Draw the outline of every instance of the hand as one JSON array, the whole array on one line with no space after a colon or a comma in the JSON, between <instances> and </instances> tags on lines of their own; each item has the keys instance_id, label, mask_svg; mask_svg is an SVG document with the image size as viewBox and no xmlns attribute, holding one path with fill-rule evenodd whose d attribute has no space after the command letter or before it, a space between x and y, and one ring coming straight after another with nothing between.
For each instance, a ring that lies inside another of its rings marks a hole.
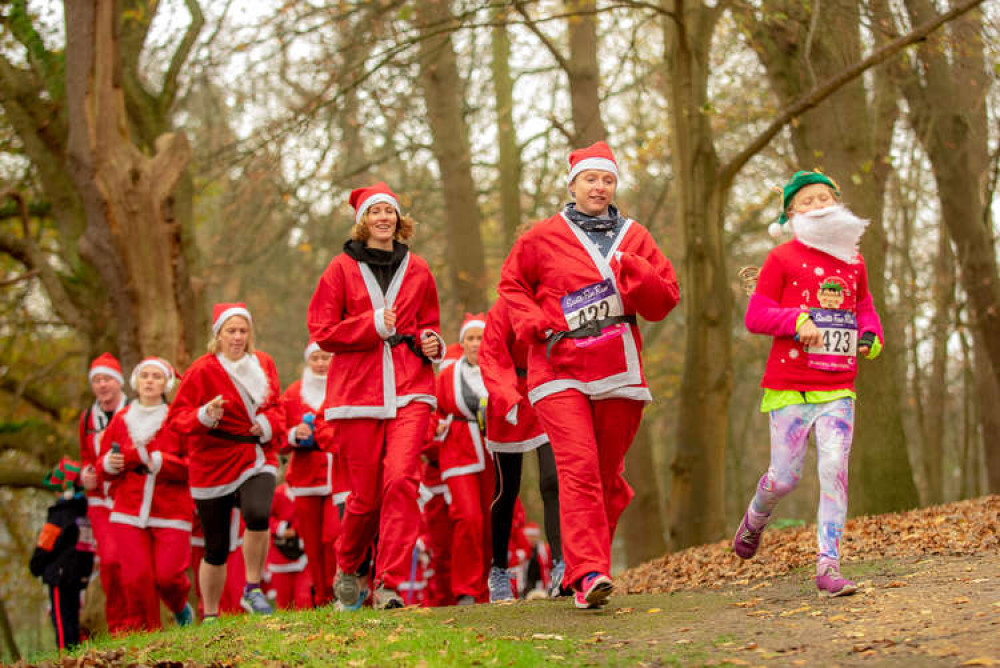
<instances>
[{"instance_id":1,"label":"hand","mask_svg":"<svg viewBox=\"0 0 1000 668\"><path fill-rule=\"evenodd\" d=\"M397 316L394 308L390 307L386 307L383 312L383 316L385 328L390 331L394 329L397 321Z\"/></svg>"},{"instance_id":2,"label":"hand","mask_svg":"<svg viewBox=\"0 0 1000 668\"><path fill-rule=\"evenodd\" d=\"M287 539L293 538L297 536L295 529L289 527L284 530L281 537Z\"/></svg>"},{"instance_id":3,"label":"hand","mask_svg":"<svg viewBox=\"0 0 1000 668\"><path fill-rule=\"evenodd\" d=\"M448 426L447 422L443 420L439 420L435 432L436 436L440 436L446 431Z\"/></svg>"},{"instance_id":4,"label":"hand","mask_svg":"<svg viewBox=\"0 0 1000 668\"><path fill-rule=\"evenodd\" d=\"M858 354L861 356L867 356L870 351L870 347L866 346L860 346L858 349Z\"/></svg>"},{"instance_id":5,"label":"hand","mask_svg":"<svg viewBox=\"0 0 1000 668\"><path fill-rule=\"evenodd\" d=\"M308 424L304 423L300 423L295 430L295 437L297 442L302 442L308 440L312 434L312 430Z\"/></svg>"},{"instance_id":6,"label":"hand","mask_svg":"<svg viewBox=\"0 0 1000 668\"><path fill-rule=\"evenodd\" d=\"M107 460L111 468L112 468L119 472L123 470L125 466L125 459L123 454L112 452L107 455Z\"/></svg>"},{"instance_id":7,"label":"hand","mask_svg":"<svg viewBox=\"0 0 1000 668\"><path fill-rule=\"evenodd\" d=\"M226 400L220 396L217 396L205 405L206 414L211 420L216 421L220 420L224 413L224 404Z\"/></svg>"},{"instance_id":8,"label":"hand","mask_svg":"<svg viewBox=\"0 0 1000 668\"><path fill-rule=\"evenodd\" d=\"M81 473L81 481L85 490L90 491L96 489L98 481L97 475L94 467L88 465Z\"/></svg>"},{"instance_id":9,"label":"hand","mask_svg":"<svg viewBox=\"0 0 1000 668\"><path fill-rule=\"evenodd\" d=\"M823 340L822 333L812 320L810 319L804 322L798 330L799 341L805 346L812 347L819 347L823 345Z\"/></svg>"},{"instance_id":10,"label":"hand","mask_svg":"<svg viewBox=\"0 0 1000 668\"><path fill-rule=\"evenodd\" d=\"M429 331L423 335L421 342L421 350L426 357L433 359L439 356L440 352L440 342L438 338L431 333Z\"/></svg>"},{"instance_id":11,"label":"hand","mask_svg":"<svg viewBox=\"0 0 1000 668\"><path fill-rule=\"evenodd\" d=\"M250 429L250 433L255 436L261 436L263 433L263 428L258 423L254 423Z\"/></svg>"}]
</instances>

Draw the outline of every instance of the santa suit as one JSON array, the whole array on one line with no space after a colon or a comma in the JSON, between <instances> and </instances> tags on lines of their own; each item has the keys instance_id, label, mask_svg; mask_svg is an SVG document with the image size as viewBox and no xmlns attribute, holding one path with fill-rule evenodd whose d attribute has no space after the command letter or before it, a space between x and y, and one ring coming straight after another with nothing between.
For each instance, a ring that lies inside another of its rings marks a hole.
<instances>
[{"instance_id":1,"label":"santa suit","mask_svg":"<svg viewBox=\"0 0 1000 668\"><path fill-rule=\"evenodd\" d=\"M179 613L186 605L190 584L187 574L193 507L187 484L187 466L182 441L171 430L163 428L168 406L147 407L134 403L116 414L102 440L99 464L104 479L110 482L110 491L114 501L110 516L112 533L122 553L121 571L128 611L126 627L131 630L155 630L161 628L160 599L172 613ZM108 459L113 444L117 444L125 461L123 471L115 471Z\"/></svg>"},{"instance_id":2,"label":"santa suit","mask_svg":"<svg viewBox=\"0 0 1000 668\"><path fill-rule=\"evenodd\" d=\"M289 496L293 499L299 534L304 544L317 596L317 605L323 605L333 600L333 580L336 568L335 546L336 528L339 524L332 498L334 483L334 458L332 442L323 438L323 430L314 429L314 446L301 448L296 436L296 429L307 413L311 413L314 420L320 420L326 383L321 384L318 392L303 392L303 380L298 380L288 387L282 397L287 428L287 447L282 450L291 453L285 478ZM303 377L314 383L321 379L310 374L307 369Z\"/></svg>"},{"instance_id":3,"label":"santa suit","mask_svg":"<svg viewBox=\"0 0 1000 668\"><path fill-rule=\"evenodd\" d=\"M429 561L425 576L428 584L424 599L429 607L452 605L456 602L451 590L451 564L452 522L449 516L449 508L451 496L447 486L441 479L439 455L439 442L433 439L433 431L429 436L424 452L424 461L421 468L421 480L419 488L419 498L422 515L421 526L421 536ZM436 421L432 419L432 425L436 425Z\"/></svg>"},{"instance_id":4,"label":"santa suit","mask_svg":"<svg viewBox=\"0 0 1000 668\"><path fill-rule=\"evenodd\" d=\"M528 344L528 396L553 447L559 475L560 517L568 582L574 583L588 572L610 573L610 544L620 515L633 495L623 476L625 454L640 423L643 402L652 399L642 371L640 334L635 315L659 321L678 303L679 291L673 269L645 228L631 220L625 222L604 254L585 232L562 212L534 226L519 238L503 266L499 294L508 302L512 326L518 339ZM617 323L600 328L600 335L589 338L571 338L559 333L547 342L548 334L583 330L584 315L593 320L616 317Z\"/></svg>"},{"instance_id":5,"label":"santa suit","mask_svg":"<svg viewBox=\"0 0 1000 668\"><path fill-rule=\"evenodd\" d=\"M475 388L469 381L477 376L478 369L471 366L463 356L456 363L445 368L437 377L438 416L446 422L446 430L439 436L441 477L448 487L451 497L449 512L453 525L451 572L452 593L457 597L468 595L482 601L488 601L487 581L490 557L490 535L489 512L493 494L493 473L492 459L486 454L483 435L478 424L476 410L481 399L485 397L485 386Z\"/></svg>"},{"instance_id":6,"label":"santa suit","mask_svg":"<svg viewBox=\"0 0 1000 668\"><path fill-rule=\"evenodd\" d=\"M313 584L308 567L309 560L304 550L297 558L291 559L280 551L275 544L274 539L283 537L286 530L292 528L299 537L300 525L297 520L297 509L294 502L294 496L289 493L285 483L276 487L271 509L270 531L272 539L267 558L266 569L270 576L271 587L275 593L277 607L284 609L292 608L303 609L313 607L311 590Z\"/></svg>"},{"instance_id":7,"label":"santa suit","mask_svg":"<svg viewBox=\"0 0 1000 668\"><path fill-rule=\"evenodd\" d=\"M384 292L368 263L355 260L346 252L334 258L322 275L308 309L309 335L321 348L338 356L329 371L324 409L325 420L336 421L335 442L348 473L351 495L347 498L337 564L347 573L358 573L367 552L378 533L379 545L376 562L376 578L392 590L408 579L411 556L419 528L417 492L419 478L418 459L432 408L435 404L433 371L429 360L419 354L421 338L429 333L439 338L439 312L436 285L425 260L407 251ZM394 330L385 329L384 308L393 307L397 316ZM399 337L412 337L408 343Z\"/></svg>"},{"instance_id":8,"label":"santa suit","mask_svg":"<svg viewBox=\"0 0 1000 668\"><path fill-rule=\"evenodd\" d=\"M234 492L249 478L260 473L277 474L277 449L284 430L284 412L280 402L280 385L273 360L264 352L256 352L256 357L268 381L267 396L258 404L253 401L246 389L232 378L217 355L206 354L196 360L184 375L169 413L169 425L178 433L188 437L189 459L189 478L192 497L196 500L217 498ZM220 394L225 401L223 415L216 425L207 415L205 405ZM251 436L250 430L255 424L260 425L263 431L260 437Z\"/></svg>"},{"instance_id":9,"label":"santa suit","mask_svg":"<svg viewBox=\"0 0 1000 668\"><path fill-rule=\"evenodd\" d=\"M245 563L241 551L244 526L238 509L234 508L231 512L230 533L230 556L226 564L226 583L218 606L219 614L244 614L240 601L246 581L245 572ZM197 511L193 516L191 539L191 565L197 575L204 554L205 542ZM200 616L203 612L199 577L194 578Z\"/></svg>"},{"instance_id":10,"label":"santa suit","mask_svg":"<svg viewBox=\"0 0 1000 668\"><path fill-rule=\"evenodd\" d=\"M111 531L109 518L112 501L108 496L105 484L99 480L96 488L86 492L88 503L88 514L96 544L101 585L105 595L105 610L109 632L114 634L125 629L126 615L126 603L121 578L119 553ZM96 401L90 408L81 414L78 431L79 435L81 470L91 467L100 475L97 460L100 454L102 434L110 422ZM115 414L127 405L127 399L123 393L115 410Z\"/></svg>"}]
</instances>

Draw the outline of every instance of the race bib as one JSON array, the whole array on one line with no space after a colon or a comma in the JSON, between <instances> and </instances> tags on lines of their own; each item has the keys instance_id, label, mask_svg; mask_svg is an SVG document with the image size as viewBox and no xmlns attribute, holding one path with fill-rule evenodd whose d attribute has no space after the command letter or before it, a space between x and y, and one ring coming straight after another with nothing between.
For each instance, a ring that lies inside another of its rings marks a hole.
<instances>
[{"instance_id":1,"label":"race bib","mask_svg":"<svg viewBox=\"0 0 1000 668\"><path fill-rule=\"evenodd\" d=\"M624 314L622 303L611 279L606 279L568 294L561 298L561 304L568 331L572 331L585 326L590 322ZM586 347L610 338L620 337L626 324L620 323L607 328L597 336L572 340L577 347Z\"/></svg>"},{"instance_id":2,"label":"race bib","mask_svg":"<svg viewBox=\"0 0 1000 668\"><path fill-rule=\"evenodd\" d=\"M848 311L837 309L812 309L809 316L822 334L824 344L819 347L805 347L809 367L826 371L839 372L853 370L856 366L858 332L855 314Z\"/></svg>"}]
</instances>

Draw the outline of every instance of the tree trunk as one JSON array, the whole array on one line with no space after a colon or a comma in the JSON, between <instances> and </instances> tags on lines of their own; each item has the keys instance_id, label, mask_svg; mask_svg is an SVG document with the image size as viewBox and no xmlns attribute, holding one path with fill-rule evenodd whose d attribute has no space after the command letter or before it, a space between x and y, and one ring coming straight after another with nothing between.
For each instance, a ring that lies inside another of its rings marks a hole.
<instances>
[{"instance_id":1,"label":"tree trunk","mask_svg":"<svg viewBox=\"0 0 1000 668\"><path fill-rule=\"evenodd\" d=\"M421 40L419 52L420 72L428 119L433 139L432 150L439 166L444 197L450 273L458 303L457 307L467 312L485 311L487 305L486 292L487 281L480 227L481 218L472 174L467 124L462 112L463 90L450 33L442 29L453 20L447 0L429 0L416 4L417 11L424 24L432 27L436 34Z\"/></svg>"},{"instance_id":2,"label":"tree trunk","mask_svg":"<svg viewBox=\"0 0 1000 668\"><path fill-rule=\"evenodd\" d=\"M653 445L650 418L645 416L626 456L625 464L626 476L635 493L631 503L621 518L621 533L625 544L626 565L630 568L663 555L667 550L660 511L660 498L653 455Z\"/></svg>"},{"instance_id":3,"label":"tree trunk","mask_svg":"<svg viewBox=\"0 0 1000 668\"><path fill-rule=\"evenodd\" d=\"M69 169L85 206L88 227L80 242L81 252L97 268L107 288L117 320L119 351L125 366L133 366L143 355L158 354L173 360L189 359L181 304L192 288L178 276L184 250L174 211L174 190L190 157L190 148L184 134L164 134L157 139L155 155L146 157L130 142L122 88L115 3L111 0L97 0L92 3L66 2L66 88L69 125L68 147Z\"/></svg>"},{"instance_id":4,"label":"tree trunk","mask_svg":"<svg viewBox=\"0 0 1000 668\"><path fill-rule=\"evenodd\" d=\"M495 94L499 157L499 183L504 249L508 251L512 246L522 217L520 184L522 169L521 157L513 120L513 82L510 72L509 60L510 54L510 41L504 21L508 10L498 8L494 13L494 25L492 29L492 78Z\"/></svg>"},{"instance_id":5,"label":"tree trunk","mask_svg":"<svg viewBox=\"0 0 1000 668\"><path fill-rule=\"evenodd\" d=\"M989 366L986 362L990 354L977 332L974 337L974 356L975 395L978 405L977 413L980 421L980 438L971 438L970 447L974 452L980 449L981 444L985 461L987 493L1000 494L1000 424L1000 384L990 372ZM972 457L962 460L963 467L975 462L979 457ZM979 471L978 467L968 471L970 479L974 480ZM969 487L974 490L979 486L970 484Z\"/></svg>"},{"instance_id":6,"label":"tree trunk","mask_svg":"<svg viewBox=\"0 0 1000 668\"><path fill-rule=\"evenodd\" d=\"M693 4L676 22L665 21L672 129L677 219L681 224L685 254L681 267L684 315L686 327L684 368L681 383L676 452L671 466L670 523L671 548L676 549L715 540L727 533L724 504L725 482L725 447L727 440L727 416L732 383L731 353L732 295L728 280L723 228L726 195L730 186L719 179L719 160L715 150L709 116L701 112L707 100L708 52L716 14L712 9Z\"/></svg>"},{"instance_id":7,"label":"tree trunk","mask_svg":"<svg viewBox=\"0 0 1000 668\"><path fill-rule=\"evenodd\" d=\"M12 662L16 663L22 658L14 636L13 630L3 597L0 595L0 631L4 640L4 644L7 648L8 653Z\"/></svg>"},{"instance_id":8,"label":"tree trunk","mask_svg":"<svg viewBox=\"0 0 1000 668\"><path fill-rule=\"evenodd\" d=\"M566 62L570 91L574 136L574 148L587 146L599 140L606 140L608 133L601 116L600 73L597 55L598 45L596 18L594 13L596 0L566 0L565 5L567 12L580 12L568 17L569 57Z\"/></svg>"}]
</instances>

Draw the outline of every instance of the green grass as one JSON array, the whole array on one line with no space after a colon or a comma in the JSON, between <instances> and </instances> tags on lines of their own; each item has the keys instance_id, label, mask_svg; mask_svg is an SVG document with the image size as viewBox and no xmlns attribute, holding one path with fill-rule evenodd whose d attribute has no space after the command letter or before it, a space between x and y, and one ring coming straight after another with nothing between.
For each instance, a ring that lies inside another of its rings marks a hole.
<instances>
[{"instance_id":1,"label":"green grass","mask_svg":"<svg viewBox=\"0 0 1000 668\"><path fill-rule=\"evenodd\" d=\"M210 625L116 638L99 638L76 651L76 657L96 653L113 666L190 660L197 665L386 666L493 666L585 665L634 666L644 662L659 665L689 665L700 660L711 647L707 643L686 641L688 628L697 626L714 605L725 606L727 601L721 597L714 603L683 594L617 597L617 607L599 611L576 611L568 599L501 605L482 605L465 608L414 609L386 612L337 613L331 609L281 613L268 617L230 616ZM36 663L56 658L50 655L32 657Z\"/></svg>"}]
</instances>

